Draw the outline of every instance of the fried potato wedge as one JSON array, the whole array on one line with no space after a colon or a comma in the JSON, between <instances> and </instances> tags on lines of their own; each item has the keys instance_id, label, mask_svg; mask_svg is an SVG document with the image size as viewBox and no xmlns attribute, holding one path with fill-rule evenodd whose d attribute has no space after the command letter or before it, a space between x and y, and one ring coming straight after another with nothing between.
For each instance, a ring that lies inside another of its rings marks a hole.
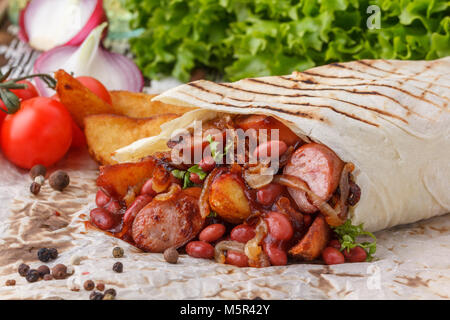
<instances>
[{"instance_id":1,"label":"fried potato wedge","mask_svg":"<svg viewBox=\"0 0 450 320\"><path fill-rule=\"evenodd\" d=\"M157 101L151 101L151 99L157 95L141 93L137 93L125 91L110 91L114 113L136 118L143 118L165 113L172 113L181 115L189 111L193 110L195 108L183 107L167 104Z\"/></svg>"},{"instance_id":2,"label":"fried potato wedge","mask_svg":"<svg viewBox=\"0 0 450 320\"><path fill-rule=\"evenodd\" d=\"M113 152L140 139L153 136L159 134L161 130L159 126L179 116L175 114L163 114L141 119L132 118L125 116L109 114L100 114L86 117L84 120L85 133L89 151L93 158L102 165L110 165L118 162L112 159Z\"/></svg>"},{"instance_id":3,"label":"fried potato wedge","mask_svg":"<svg viewBox=\"0 0 450 320\"><path fill-rule=\"evenodd\" d=\"M244 191L244 183L238 176L232 173L228 173L221 175L214 180L211 186L209 198L209 202L212 210L214 211L222 218L226 221L237 224L243 222L251 213L250 205Z\"/></svg>"},{"instance_id":4,"label":"fried potato wedge","mask_svg":"<svg viewBox=\"0 0 450 320\"><path fill-rule=\"evenodd\" d=\"M330 237L330 229L323 216L317 216L307 232L300 242L289 250L289 254L294 257L310 261L315 259L319 257L321 253L326 246L329 241Z\"/></svg>"},{"instance_id":5,"label":"fried potato wedge","mask_svg":"<svg viewBox=\"0 0 450 320\"><path fill-rule=\"evenodd\" d=\"M56 90L60 100L66 107L71 114L77 125L83 128L84 126L84 118L90 115L99 114L115 113L112 106L101 99L72 76L63 70L59 70L54 74L57 81Z\"/></svg>"},{"instance_id":6,"label":"fried potato wedge","mask_svg":"<svg viewBox=\"0 0 450 320\"><path fill-rule=\"evenodd\" d=\"M156 166L156 159L151 157L142 160L136 163L126 163L108 166L104 166L100 167L100 173L97 179L97 186L101 187L107 191L112 196L122 199L128 194L129 190L135 188L135 186L142 186L142 184L152 176Z\"/></svg>"}]
</instances>

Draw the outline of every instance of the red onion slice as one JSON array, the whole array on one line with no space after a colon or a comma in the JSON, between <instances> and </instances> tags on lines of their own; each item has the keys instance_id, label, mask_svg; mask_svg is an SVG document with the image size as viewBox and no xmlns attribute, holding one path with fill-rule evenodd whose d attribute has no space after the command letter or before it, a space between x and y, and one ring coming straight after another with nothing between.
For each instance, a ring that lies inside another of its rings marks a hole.
<instances>
[{"instance_id":1,"label":"red onion slice","mask_svg":"<svg viewBox=\"0 0 450 320\"><path fill-rule=\"evenodd\" d=\"M34 67L34 72L39 73L53 73L59 69L63 69L67 72L71 72L76 76L90 76L95 78L102 82L108 90L124 90L134 92L141 92L145 83L141 72L132 60L119 54L110 52L101 47L101 39L103 32L106 27L106 22L92 31L82 44L81 46L61 46L53 49L40 55L36 61ZM47 87L43 81L36 79L36 85L41 95L46 96L50 96L54 94L53 90Z\"/></svg>"},{"instance_id":2,"label":"red onion slice","mask_svg":"<svg viewBox=\"0 0 450 320\"><path fill-rule=\"evenodd\" d=\"M20 13L19 22L20 30L19 37L24 41L29 42L30 46L38 50L46 51L62 45L80 45L84 40L95 27L107 20L106 15L103 9L103 0L32 0L28 4Z\"/></svg>"}]
</instances>

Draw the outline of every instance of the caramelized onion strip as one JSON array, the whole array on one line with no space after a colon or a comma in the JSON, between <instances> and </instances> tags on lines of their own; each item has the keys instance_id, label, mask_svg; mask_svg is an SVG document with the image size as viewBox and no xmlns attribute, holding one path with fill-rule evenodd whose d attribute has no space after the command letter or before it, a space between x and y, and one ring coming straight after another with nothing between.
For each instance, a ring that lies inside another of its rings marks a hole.
<instances>
[{"instance_id":1,"label":"caramelized onion strip","mask_svg":"<svg viewBox=\"0 0 450 320\"><path fill-rule=\"evenodd\" d=\"M224 252L229 250L234 251L241 253L244 253L244 244L236 241L221 241L215 245L214 252L214 257L216 262L221 263L225 263L225 257Z\"/></svg>"},{"instance_id":2,"label":"caramelized onion strip","mask_svg":"<svg viewBox=\"0 0 450 320\"><path fill-rule=\"evenodd\" d=\"M335 227L342 225L346 221L339 217L339 213L335 210L325 201L313 192L310 189L306 183L301 179L295 176L287 175L278 175L274 177L273 182L283 185L287 187L294 188L305 192L309 201L316 207L317 207L322 214L324 214L326 220L329 225Z\"/></svg>"}]
</instances>

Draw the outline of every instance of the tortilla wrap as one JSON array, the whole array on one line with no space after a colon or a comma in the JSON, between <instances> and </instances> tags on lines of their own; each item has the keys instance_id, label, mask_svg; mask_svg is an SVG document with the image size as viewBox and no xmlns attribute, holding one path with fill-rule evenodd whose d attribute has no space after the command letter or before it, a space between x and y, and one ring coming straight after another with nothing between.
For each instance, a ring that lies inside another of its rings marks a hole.
<instances>
[{"instance_id":1,"label":"tortilla wrap","mask_svg":"<svg viewBox=\"0 0 450 320\"><path fill-rule=\"evenodd\" d=\"M222 113L271 115L282 121L299 136L329 146L344 162L352 162L356 168L353 174L362 191L361 201L349 211L354 225L364 223L365 229L375 231L401 224L409 223L450 212L450 119L449 101L450 95L450 57L429 61L366 60L345 63L335 63L286 76L280 76L246 79L233 83L216 83L202 80L179 86L153 98L166 103L199 108L162 126L162 133L158 136L140 140L115 152L115 158L120 162L134 161L158 151L168 150L166 142L177 129L191 127L194 120L209 120Z\"/></svg>"}]
</instances>

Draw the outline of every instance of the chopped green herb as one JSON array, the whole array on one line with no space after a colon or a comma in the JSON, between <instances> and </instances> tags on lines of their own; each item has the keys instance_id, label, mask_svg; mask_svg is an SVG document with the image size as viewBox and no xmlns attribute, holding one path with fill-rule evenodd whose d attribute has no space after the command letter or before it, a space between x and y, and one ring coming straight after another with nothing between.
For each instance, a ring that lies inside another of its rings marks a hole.
<instances>
[{"instance_id":1,"label":"chopped green herb","mask_svg":"<svg viewBox=\"0 0 450 320\"><path fill-rule=\"evenodd\" d=\"M214 218L217 217L217 213L214 211L210 211L210 214L206 217L210 218Z\"/></svg>"},{"instance_id":2,"label":"chopped green herb","mask_svg":"<svg viewBox=\"0 0 450 320\"><path fill-rule=\"evenodd\" d=\"M200 178L202 180L206 179L207 173L202 170L199 166L198 164L193 166L188 169L188 172L192 173L196 173Z\"/></svg>"},{"instance_id":3,"label":"chopped green herb","mask_svg":"<svg viewBox=\"0 0 450 320\"><path fill-rule=\"evenodd\" d=\"M180 170L172 170L171 172L174 177L178 179L183 179L185 175L186 171Z\"/></svg>"},{"instance_id":4,"label":"chopped green herb","mask_svg":"<svg viewBox=\"0 0 450 320\"><path fill-rule=\"evenodd\" d=\"M185 189L193 186L194 184L190 179L190 173L186 172L184 176L183 183L183 189Z\"/></svg>"},{"instance_id":5,"label":"chopped green herb","mask_svg":"<svg viewBox=\"0 0 450 320\"><path fill-rule=\"evenodd\" d=\"M211 135L208 135L207 138L208 143L209 141L210 146L211 154L213 158L216 162L220 159L220 154L221 154L217 149L219 142L214 141Z\"/></svg>"},{"instance_id":6,"label":"chopped green herb","mask_svg":"<svg viewBox=\"0 0 450 320\"><path fill-rule=\"evenodd\" d=\"M341 244L341 251L345 250L349 250L357 246L363 248L367 253L367 257L366 261L371 261L376 251L376 237L370 232L363 230L363 224L356 226L352 225L350 218L342 225L333 229L335 233L339 236L339 240ZM357 237L365 235L370 237L374 240L371 242L357 242Z\"/></svg>"}]
</instances>

